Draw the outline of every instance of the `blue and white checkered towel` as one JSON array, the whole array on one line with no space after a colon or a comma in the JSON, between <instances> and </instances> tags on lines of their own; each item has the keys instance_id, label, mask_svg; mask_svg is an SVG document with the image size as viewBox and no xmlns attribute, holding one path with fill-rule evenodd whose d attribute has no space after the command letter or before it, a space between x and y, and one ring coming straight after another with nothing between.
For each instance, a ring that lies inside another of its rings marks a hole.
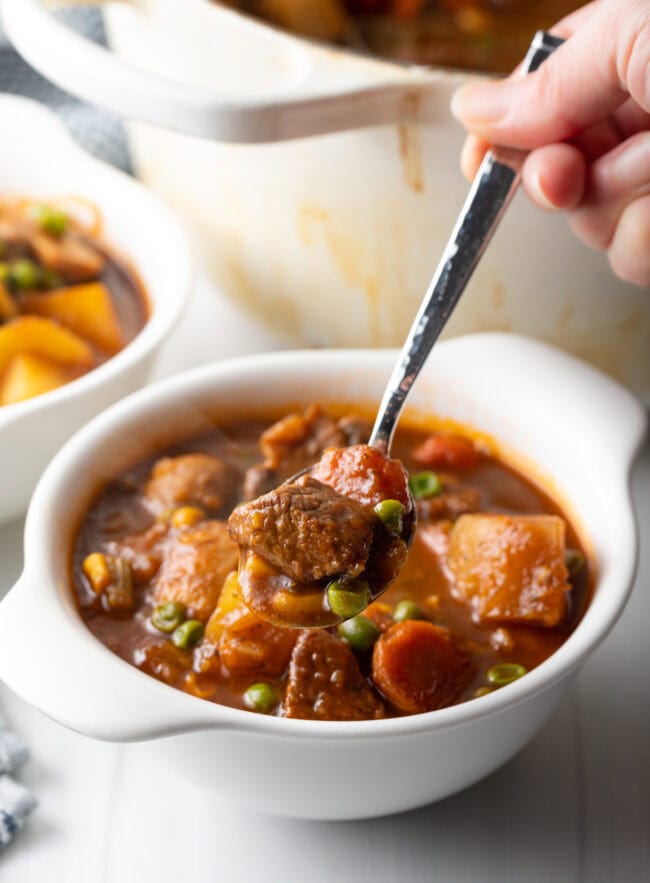
<instances>
[{"instance_id":1,"label":"blue and white checkered towel","mask_svg":"<svg viewBox=\"0 0 650 883\"><path fill-rule=\"evenodd\" d=\"M22 829L27 818L35 807L36 801L27 788L15 781L11 776L29 757L28 747L21 737L9 729L0 712L0 852L11 843L16 834Z\"/></svg>"}]
</instances>

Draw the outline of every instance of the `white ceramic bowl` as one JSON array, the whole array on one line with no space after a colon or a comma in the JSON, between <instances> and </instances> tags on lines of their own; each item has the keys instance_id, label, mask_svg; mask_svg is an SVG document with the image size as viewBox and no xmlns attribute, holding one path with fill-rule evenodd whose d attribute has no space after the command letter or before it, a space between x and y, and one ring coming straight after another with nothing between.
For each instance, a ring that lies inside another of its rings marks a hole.
<instances>
[{"instance_id":1,"label":"white ceramic bowl","mask_svg":"<svg viewBox=\"0 0 650 883\"><path fill-rule=\"evenodd\" d=\"M191 291L192 261L186 237L168 209L136 181L88 155L74 142L58 119L36 102L2 94L0 104L4 132L12 136L0 138L0 196L24 195L45 198L71 194L88 198L100 208L103 218L105 240L135 268L146 288L151 314L144 328L124 350L93 371L59 389L25 401L0 408L0 460L11 467L4 470L0 498L0 523L24 512L39 475L52 456L72 434L108 405L141 386L148 376L155 355L166 336L176 326Z\"/></svg>"},{"instance_id":2,"label":"white ceramic bowl","mask_svg":"<svg viewBox=\"0 0 650 883\"><path fill-rule=\"evenodd\" d=\"M613 625L625 603L635 572L637 541L627 478L645 429L645 412L631 395L592 368L547 346L514 336L476 335L443 343L435 349L412 395L415 407L469 423L503 441L505 451L522 451L536 474L545 475L550 489L570 500L575 522L596 556L598 577L594 599L578 628L552 657L519 681L491 695L458 706L415 716L375 721L336 723L271 718L210 703L166 686L124 662L100 643L82 623L72 597L68 568L74 529L101 481L129 465L164 439L197 429L208 418L247 408L318 402L377 401L394 362L393 351L301 352L254 356L204 367L142 390L103 413L74 437L50 464L35 493L26 525L26 563L24 573L0 606L0 675L10 688L51 717L84 734L109 741L148 740L165 764L230 800L245 803L263 811L300 817L338 819L375 816L411 808L441 798L474 782L506 761L532 737L558 702L581 665Z\"/></svg>"}]
</instances>

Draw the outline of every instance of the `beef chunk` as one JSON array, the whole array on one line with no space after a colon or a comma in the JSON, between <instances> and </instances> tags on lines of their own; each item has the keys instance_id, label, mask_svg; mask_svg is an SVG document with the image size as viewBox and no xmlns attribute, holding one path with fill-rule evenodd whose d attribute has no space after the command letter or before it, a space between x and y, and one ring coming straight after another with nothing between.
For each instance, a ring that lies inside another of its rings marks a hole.
<instances>
[{"instance_id":1,"label":"beef chunk","mask_svg":"<svg viewBox=\"0 0 650 883\"><path fill-rule=\"evenodd\" d=\"M108 553L121 558L129 564L135 583L143 583L151 579L156 573L160 566L168 536L168 525L157 523L141 533L128 536L120 540L109 541L106 548Z\"/></svg>"},{"instance_id":2,"label":"beef chunk","mask_svg":"<svg viewBox=\"0 0 650 883\"><path fill-rule=\"evenodd\" d=\"M175 601L185 604L189 616L206 622L216 606L226 576L237 566L238 548L230 539L226 523L219 521L206 521L196 527L179 532L169 544L154 583L154 602Z\"/></svg>"},{"instance_id":3,"label":"beef chunk","mask_svg":"<svg viewBox=\"0 0 650 883\"><path fill-rule=\"evenodd\" d=\"M137 648L134 652L133 661L136 666L148 674L168 684L173 685L177 683L188 668L189 664L186 653L167 641L160 644L155 644Z\"/></svg>"},{"instance_id":4,"label":"beef chunk","mask_svg":"<svg viewBox=\"0 0 650 883\"><path fill-rule=\"evenodd\" d=\"M417 515L420 521L447 519L454 520L464 514L479 511L481 507L481 493L477 488L466 487L461 489L445 491L435 496L416 500Z\"/></svg>"},{"instance_id":5,"label":"beef chunk","mask_svg":"<svg viewBox=\"0 0 650 883\"><path fill-rule=\"evenodd\" d=\"M496 514L472 514L461 516L451 532L448 565L453 578L452 590L455 597L470 604L478 622L499 622L525 625L554 626L564 619L567 609L567 593L570 589L565 561L565 521L554 515L516 516Z\"/></svg>"},{"instance_id":6,"label":"beef chunk","mask_svg":"<svg viewBox=\"0 0 650 883\"><path fill-rule=\"evenodd\" d=\"M251 500L273 489L292 475L314 462L328 446L346 444L345 432L317 405L312 404L301 414L290 414L278 421L261 434L260 447L264 458L263 462L250 467L246 473L244 481L244 499Z\"/></svg>"},{"instance_id":7,"label":"beef chunk","mask_svg":"<svg viewBox=\"0 0 650 883\"><path fill-rule=\"evenodd\" d=\"M238 476L234 468L219 458L201 453L192 453L171 458L167 457L158 460L154 466L145 488L146 501L151 510L157 513L183 505L191 505L199 507L209 512L215 513L232 502L238 486Z\"/></svg>"},{"instance_id":8,"label":"beef chunk","mask_svg":"<svg viewBox=\"0 0 650 883\"><path fill-rule=\"evenodd\" d=\"M311 404L302 415L292 414L281 419L266 430L260 437L260 447L265 460L268 465L275 468L284 465L290 460L296 471L313 462L327 447L343 445L345 439L343 433L336 424L318 405Z\"/></svg>"},{"instance_id":9,"label":"beef chunk","mask_svg":"<svg viewBox=\"0 0 650 883\"><path fill-rule=\"evenodd\" d=\"M408 491L408 476L401 462L384 456L380 451L367 445L357 445L347 448L329 448L311 473L315 478L333 487L336 491L365 505L373 506L385 499L395 499L410 508L410 499Z\"/></svg>"},{"instance_id":10,"label":"beef chunk","mask_svg":"<svg viewBox=\"0 0 650 883\"><path fill-rule=\"evenodd\" d=\"M240 546L250 549L288 576L299 582L309 582L340 574L357 575L363 571L370 551L376 519L372 511L309 476L304 476L294 483L282 486L258 499L236 509L230 516L229 525L231 536Z\"/></svg>"},{"instance_id":11,"label":"beef chunk","mask_svg":"<svg viewBox=\"0 0 650 883\"><path fill-rule=\"evenodd\" d=\"M291 658L288 682L283 703L284 717L330 721L376 719L385 717L385 709L360 671L354 654L343 641L322 629L300 632Z\"/></svg>"},{"instance_id":12,"label":"beef chunk","mask_svg":"<svg viewBox=\"0 0 650 883\"><path fill-rule=\"evenodd\" d=\"M338 427L342 432L344 436L346 446L364 444L368 443L372 429L372 423L365 418L357 415L346 415L338 421Z\"/></svg>"},{"instance_id":13,"label":"beef chunk","mask_svg":"<svg viewBox=\"0 0 650 883\"><path fill-rule=\"evenodd\" d=\"M373 650L372 671L373 681L393 706L403 714L421 713L448 706L458 699L473 678L473 668L470 662L455 646L450 635L446 630L425 621L411 620L393 625L377 641Z\"/></svg>"}]
</instances>

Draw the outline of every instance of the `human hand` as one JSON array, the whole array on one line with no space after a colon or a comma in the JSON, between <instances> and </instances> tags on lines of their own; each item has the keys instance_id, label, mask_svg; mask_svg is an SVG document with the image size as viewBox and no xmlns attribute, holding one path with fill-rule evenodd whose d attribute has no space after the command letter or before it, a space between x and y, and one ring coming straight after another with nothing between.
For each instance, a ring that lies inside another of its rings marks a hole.
<instances>
[{"instance_id":1,"label":"human hand","mask_svg":"<svg viewBox=\"0 0 650 883\"><path fill-rule=\"evenodd\" d=\"M507 80L474 82L461 87L452 99L452 111L470 132L460 157L465 176L472 179L490 143L530 150L522 171L522 185L532 201L545 210L567 210L572 231L588 246L607 251L611 267L618 276L640 286L650 285L650 0L596 0L559 22L551 32L568 39L536 72L522 77L515 73Z\"/></svg>"}]
</instances>

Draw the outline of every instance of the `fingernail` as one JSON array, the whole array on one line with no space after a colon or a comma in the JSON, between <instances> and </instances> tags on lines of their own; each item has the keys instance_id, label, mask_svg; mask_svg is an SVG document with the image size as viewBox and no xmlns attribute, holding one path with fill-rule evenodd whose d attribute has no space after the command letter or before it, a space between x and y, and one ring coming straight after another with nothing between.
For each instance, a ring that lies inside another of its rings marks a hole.
<instances>
[{"instance_id":1,"label":"fingernail","mask_svg":"<svg viewBox=\"0 0 650 883\"><path fill-rule=\"evenodd\" d=\"M509 83L474 83L463 86L453 95L451 103L451 111L455 118L466 125L494 123L504 118L508 112L510 101L510 94Z\"/></svg>"},{"instance_id":2,"label":"fingernail","mask_svg":"<svg viewBox=\"0 0 650 883\"><path fill-rule=\"evenodd\" d=\"M549 210L557 210L558 206L551 201L547 195L543 187L541 176L539 172L536 172L530 177L528 186L531 191L530 195L537 204L542 208Z\"/></svg>"}]
</instances>

